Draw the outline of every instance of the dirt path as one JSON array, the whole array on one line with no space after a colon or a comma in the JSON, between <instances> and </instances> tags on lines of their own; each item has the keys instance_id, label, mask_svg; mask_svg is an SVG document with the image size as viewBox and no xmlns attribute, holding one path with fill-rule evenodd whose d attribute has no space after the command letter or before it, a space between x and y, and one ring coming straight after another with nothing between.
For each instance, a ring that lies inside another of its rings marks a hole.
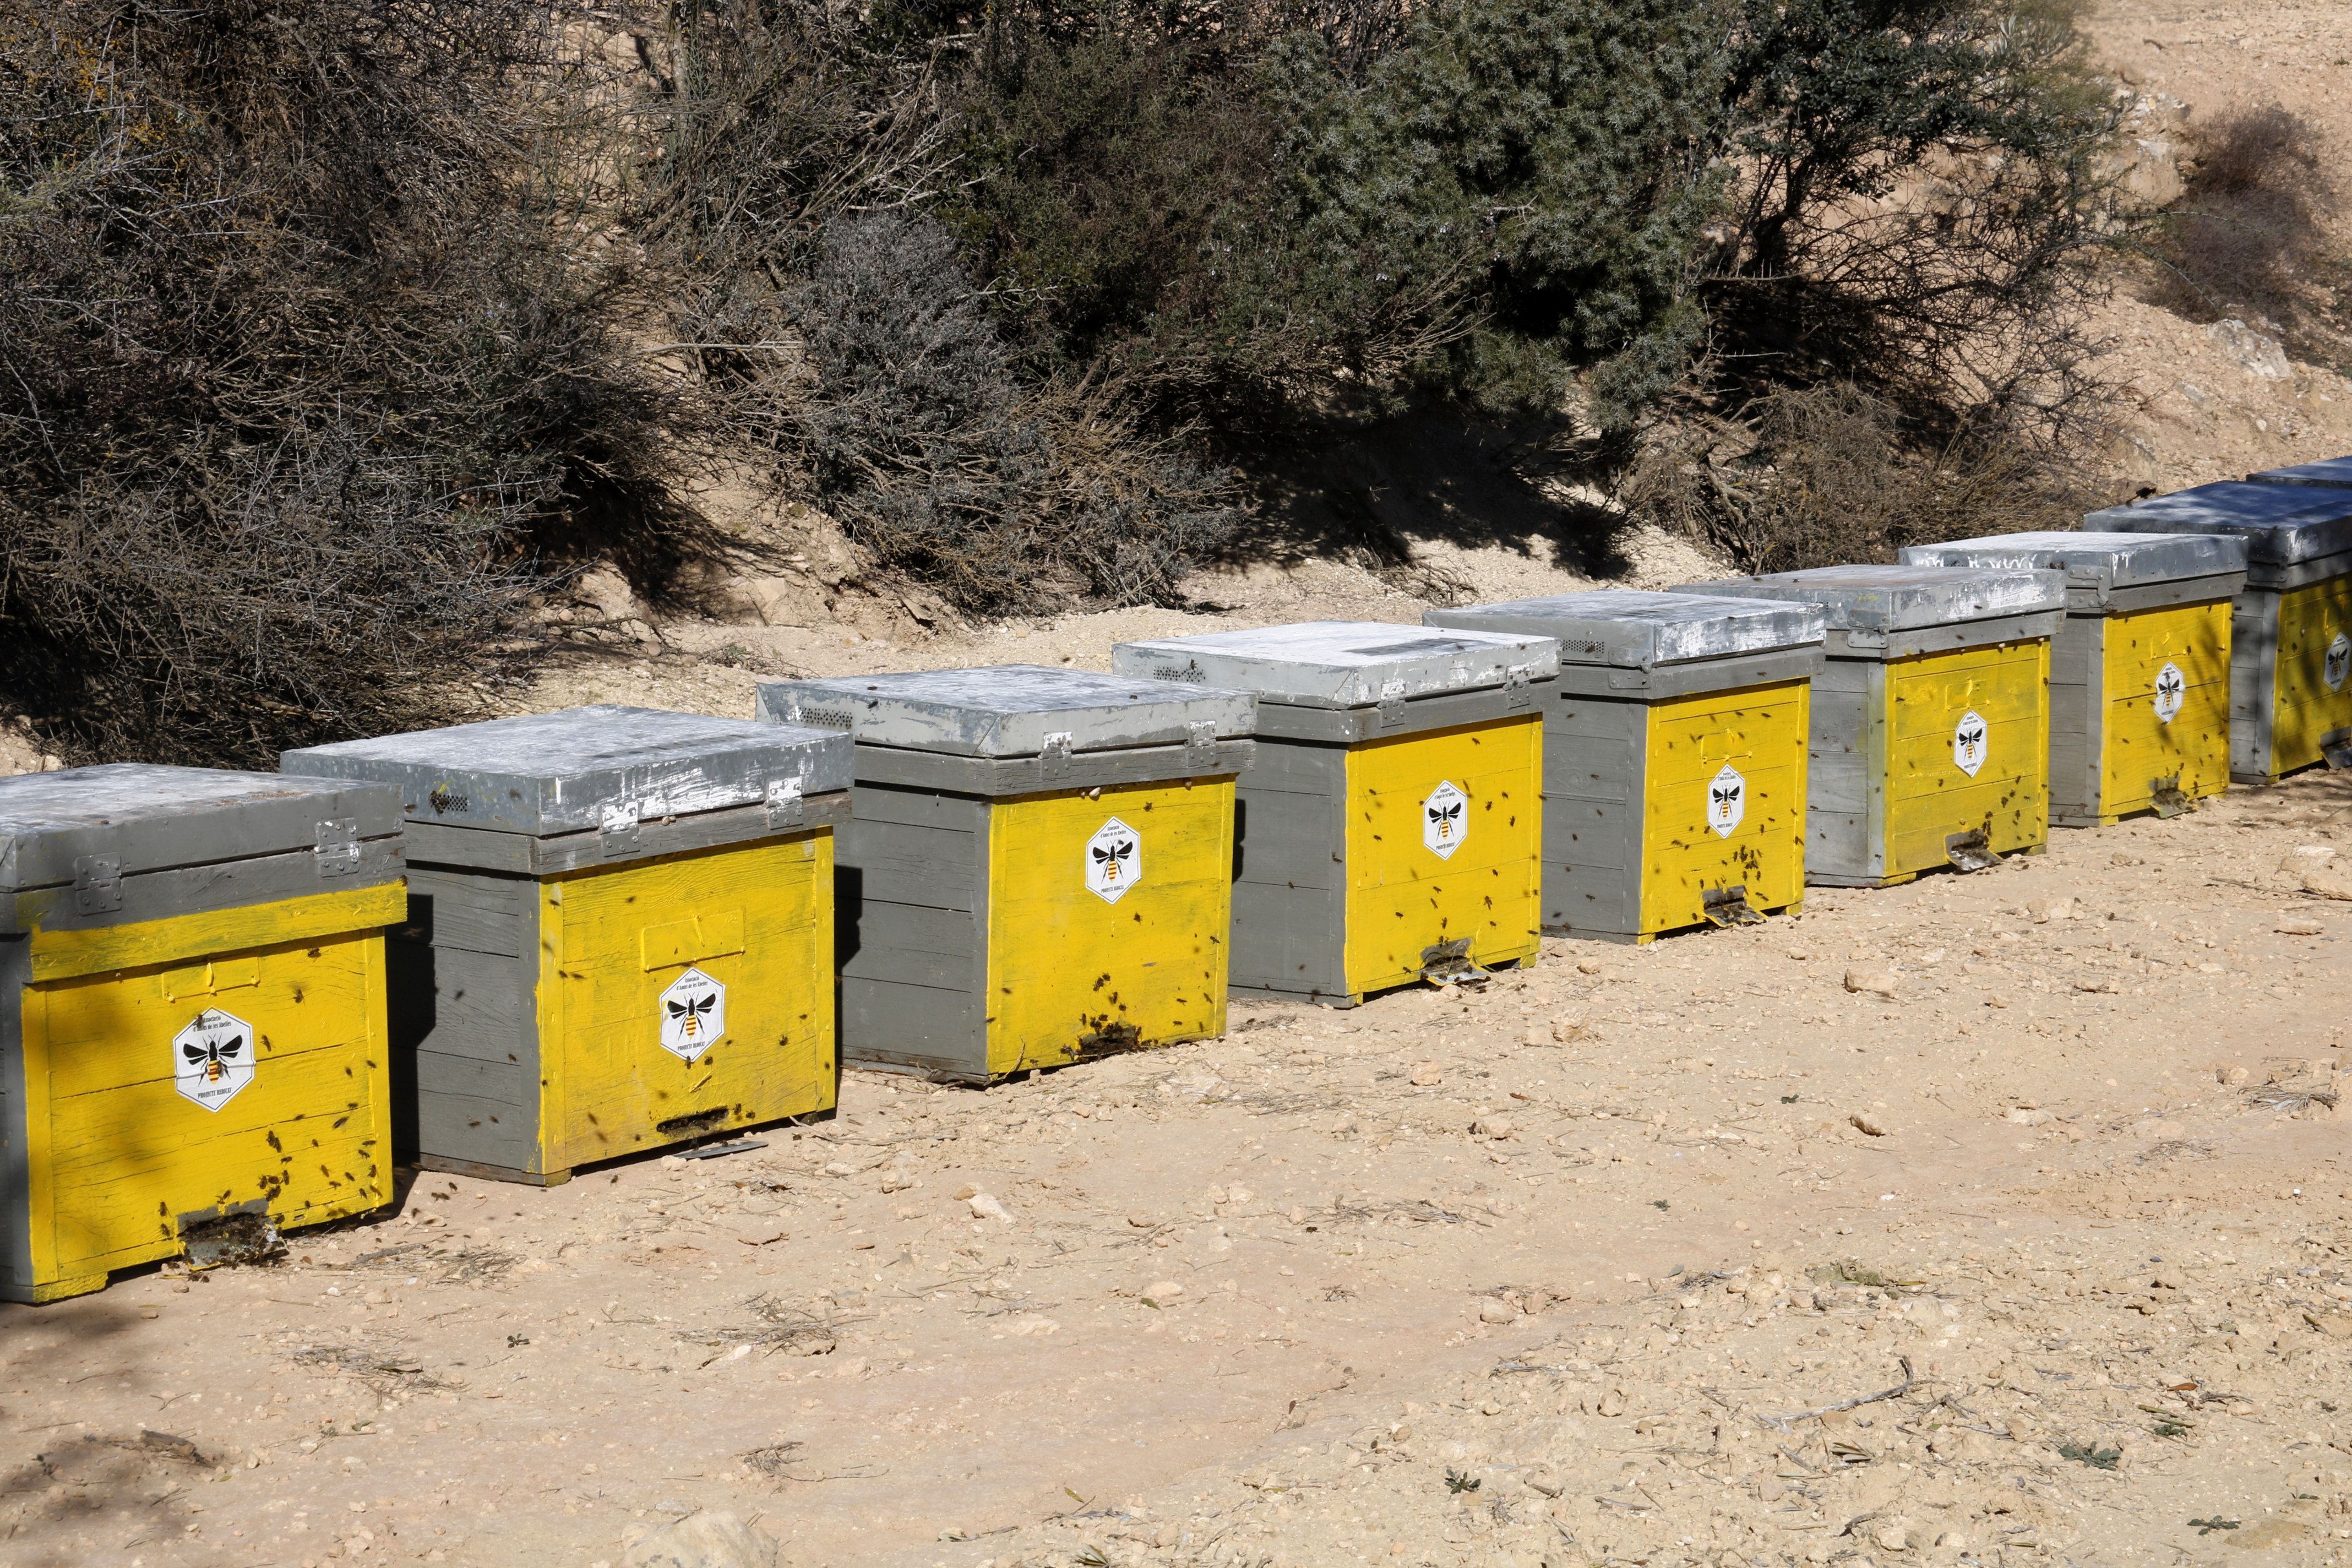
<instances>
[{"instance_id":1,"label":"dirt path","mask_svg":"<svg viewBox=\"0 0 2352 1568\"><path fill-rule=\"evenodd\" d=\"M2333 1100L2346 1037L2352 905L2300 890L2352 843L2352 781L2321 774L2166 822L2061 834L2048 856L1876 894L1817 892L1801 918L1631 949L1550 943L1541 966L1469 997L1403 993L1355 1012L1254 1005L1224 1041L1112 1059L983 1094L854 1073L838 1119L723 1160L633 1163L543 1192L429 1175L386 1221L303 1237L285 1267L136 1279L77 1303L2 1313L0 1564L621 1563L628 1537L697 1510L753 1517L793 1564L1527 1563L1874 1558L2040 1562L2341 1560L2352 1546L2352 1174ZM1904 1394L1824 1418L1767 1422L1906 1384Z\"/></svg>"}]
</instances>

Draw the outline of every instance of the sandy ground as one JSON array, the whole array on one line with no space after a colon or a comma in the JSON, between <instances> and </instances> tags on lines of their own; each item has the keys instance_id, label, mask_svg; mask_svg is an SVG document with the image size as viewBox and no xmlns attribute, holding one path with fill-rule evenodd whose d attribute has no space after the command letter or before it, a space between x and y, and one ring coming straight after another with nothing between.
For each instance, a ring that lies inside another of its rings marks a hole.
<instances>
[{"instance_id":1,"label":"sandy ground","mask_svg":"<svg viewBox=\"0 0 2352 1568\"><path fill-rule=\"evenodd\" d=\"M730 1512L806 1565L1879 1563L2343 1562L2352 1551L2352 1173L2337 1114L2352 904L2315 894L2352 847L2352 779L2323 774L2230 797L2188 818L2062 834L2046 856L1877 893L1816 892L1801 916L1634 949L1565 943L1476 996L1411 991L1355 1010L1241 1006L1228 1038L1074 1068L986 1093L853 1072L837 1117L723 1160L636 1162L545 1191L427 1175L386 1220L301 1236L282 1266L130 1279L98 1297L5 1316L0 1563L622 1563L634 1533Z\"/></svg>"}]
</instances>

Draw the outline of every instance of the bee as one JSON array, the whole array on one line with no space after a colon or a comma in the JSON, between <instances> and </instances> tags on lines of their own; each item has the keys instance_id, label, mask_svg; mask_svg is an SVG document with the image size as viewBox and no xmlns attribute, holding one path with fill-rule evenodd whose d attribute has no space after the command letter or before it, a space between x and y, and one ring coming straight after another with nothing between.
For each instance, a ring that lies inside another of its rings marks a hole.
<instances>
[{"instance_id":1,"label":"bee","mask_svg":"<svg viewBox=\"0 0 2352 1568\"><path fill-rule=\"evenodd\" d=\"M1134 840L1125 840L1108 846L1092 847L1090 852L1095 861L1101 869L1104 882L1116 883L1119 879L1123 864L1131 858L1136 846Z\"/></svg>"},{"instance_id":2,"label":"bee","mask_svg":"<svg viewBox=\"0 0 2352 1568\"><path fill-rule=\"evenodd\" d=\"M1712 801L1717 816L1728 817L1740 800L1743 787L1740 784L1734 783L1727 785L1716 785L1711 787Z\"/></svg>"},{"instance_id":3,"label":"bee","mask_svg":"<svg viewBox=\"0 0 2352 1568\"><path fill-rule=\"evenodd\" d=\"M1440 840L1451 840L1454 832L1454 823L1463 814L1465 803L1458 800L1448 805L1429 806L1427 810L1430 820L1434 826Z\"/></svg>"},{"instance_id":4,"label":"bee","mask_svg":"<svg viewBox=\"0 0 2352 1568\"><path fill-rule=\"evenodd\" d=\"M670 1000L666 1005L670 1018L679 1024L680 1032L684 1038L690 1041L698 1037L706 1026L707 1016L712 1011L717 1000L717 993L712 992L692 1000Z\"/></svg>"},{"instance_id":5,"label":"bee","mask_svg":"<svg viewBox=\"0 0 2352 1568\"><path fill-rule=\"evenodd\" d=\"M229 1068L244 1051L247 1042L243 1035L231 1035L225 1038L209 1036L204 1037L201 1043L184 1044L181 1047L185 1059L192 1067L203 1063L203 1081L209 1085L224 1081Z\"/></svg>"}]
</instances>

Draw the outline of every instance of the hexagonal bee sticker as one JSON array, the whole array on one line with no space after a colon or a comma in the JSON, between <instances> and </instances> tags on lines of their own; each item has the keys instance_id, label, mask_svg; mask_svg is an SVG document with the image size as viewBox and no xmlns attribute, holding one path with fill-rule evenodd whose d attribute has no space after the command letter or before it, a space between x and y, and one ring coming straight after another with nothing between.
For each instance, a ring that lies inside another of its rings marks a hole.
<instances>
[{"instance_id":1,"label":"hexagonal bee sticker","mask_svg":"<svg viewBox=\"0 0 2352 1568\"><path fill-rule=\"evenodd\" d=\"M1139 835L1119 818L1108 818L1087 842L1084 850L1084 877L1088 890L1108 902L1115 903L1141 879L1142 867Z\"/></svg>"},{"instance_id":2,"label":"hexagonal bee sticker","mask_svg":"<svg viewBox=\"0 0 2352 1568\"><path fill-rule=\"evenodd\" d=\"M174 1036L172 1045L175 1086L179 1094L206 1110L215 1112L254 1079L256 1050L252 1027L243 1020L221 1011L206 1009Z\"/></svg>"},{"instance_id":3,"label":"hexagonal bee sticker","mask_svg":"<svg viewBox=\"0 0 2352 1568\"><path fill-rule=\"evenodd\" d=\"M1423 803L1424 846L1442 859L1449 859L1465 839L1468 824L1466 795L1450 781L1442 781Z\"/></svg>"},{"instance_id":4,"label":"hexagonal bee sticker","mask_svg":"<svg viewBox=\"0 0 2352 1568\"><path fill-rule=\"evenodd\" d=\"M1976 777L1989 755L1989 726L1981 715L1970 709L1960 717L1954 731L1953 752L1956 766L1968 776Z\"/></svg>"},{"instance_id":5,"label":"hexagonal bee sticker","mask_svg":"<svg viewBox=\"0 0 2352 1568\"><path fill-rule=\"evenodd\" d=\"M726 985L696 968L688 968L659 994L661 1047L689 1064L696 1061L725 1035Z\"/></svg>"},{"instance_id":6,"label":"hexagonal bee sticker","mask_svg":"<svg viewBox=\"0 0 2352 1568\"><path fill-rule=\"evenodd\" d=\"M2348 675L2352 675L2352 639L2340 630L2326 651L2323 674L2326 684L2332 692L2342 689Z\"/></svg>"},{"instance_id":7,"label":"hexagonal bee sticker","mask_svg":"<svg viewBox=\"0 0 2352 1568\"><path fill-rule=\"evenodd\" d=\"M1707 826L1720 837L1728 838L1744 821L1746 780L1736 768L1727 763L1710 782L1708 788Z\"/></svg>"},{"instance_id":8,"label":"hexagonal bee sticker","mask_svg":"<svg viewBox=\"0 0 2352 1568\"><path fill-rule=\"evenodd\" d=\"M2154 687L2154 710L2160 722L2168 725L2179 714L2184 703L2186 684L2185 676L2176 663L2168 660L2158 670Z\"/></svg>"}]
</instances>

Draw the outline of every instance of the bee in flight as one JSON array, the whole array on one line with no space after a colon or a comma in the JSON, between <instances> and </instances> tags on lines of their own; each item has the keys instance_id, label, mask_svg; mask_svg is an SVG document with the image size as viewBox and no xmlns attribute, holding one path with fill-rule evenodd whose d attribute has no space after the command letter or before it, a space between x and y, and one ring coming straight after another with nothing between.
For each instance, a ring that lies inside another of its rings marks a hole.
<instances>
[{"instance_id":1,"label":"bee in flight","mask_svg":"<svg viewBox=\"0 0 2352 1568\"><path fill-rule=\"evenodd\" d=\"M1429 818L1435 827L1440 839L1451 839L1454 836L1455 821L1462 816L1465 803L1458 800L1444 805L1433 805L1428 808Z\"/></svg>"},{"instance_id":2,"label":"bee in flight","mask_svg":"<svg viewBox=\"0 0 2352 1568\"><path fill-rule=\"evenodd\" d=\"M1092 858L1101 868L1105 882L1116 882L1119 879L1122 865L1131 858L1136 846L1134 840L1124 840L1109 846L1091 847Z\"/></svg>"},{"instance_id":3,"label":"bee in flight","mask_svg":"<svg viewBox=\"0 0 2352 1568\"><path fill-rule=\"evenodd\" d=\"M202 1062L204 1081L208 1084L219 1083L225 1079L228 1068L244 1051L247 1041L243 1035L231 1035L225 1037L205 1036L201 1042L182 1044L184 1058L193 1067Z\"/></svg>"},{"instance_id":4,"label":"bee in flight","mask_svg":"<svg viewBox=\"0 0 2352 1568\"><path fill-rule=\"evenodd\" d=\"M686 1040L697 1039L705 1026L707 1017L716 1004L718 994L712 991L696 999L673 999L666 1003L667 1013L672 1020L679 1023L680 1032Z\"/></svg>"}]
</instances>

